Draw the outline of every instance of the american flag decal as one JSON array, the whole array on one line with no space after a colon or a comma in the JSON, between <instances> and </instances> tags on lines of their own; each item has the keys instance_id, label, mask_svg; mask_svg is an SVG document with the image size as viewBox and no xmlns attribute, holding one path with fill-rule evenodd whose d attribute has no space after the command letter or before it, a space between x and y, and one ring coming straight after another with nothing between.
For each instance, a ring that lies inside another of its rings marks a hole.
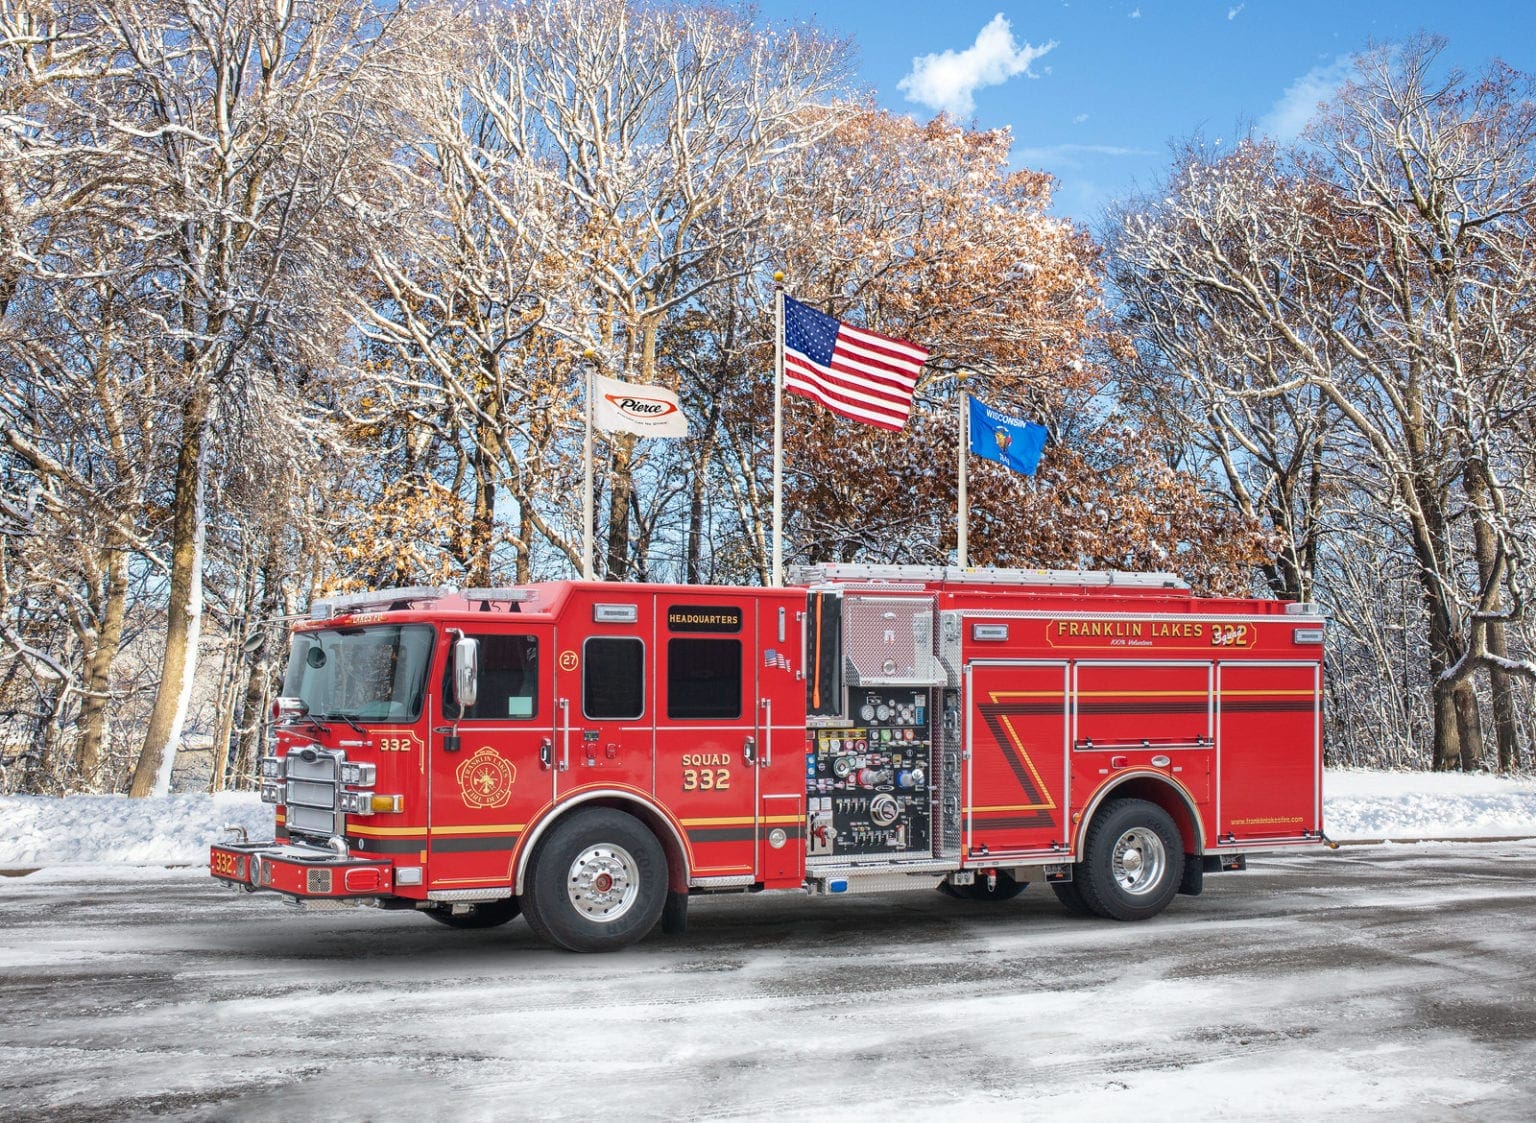
<instances>
[{"instance_id":1,"label":"american flag decal","mask_svg":"<svg viewBox=\"0 0 1536 1123\"><path fill-rule=\"evenodd\" d=\"M766 649L764 655L764 667L777 667L787 671L791 669L789 661L785 655L773 649Z\"/></svg>"}]
</instances>

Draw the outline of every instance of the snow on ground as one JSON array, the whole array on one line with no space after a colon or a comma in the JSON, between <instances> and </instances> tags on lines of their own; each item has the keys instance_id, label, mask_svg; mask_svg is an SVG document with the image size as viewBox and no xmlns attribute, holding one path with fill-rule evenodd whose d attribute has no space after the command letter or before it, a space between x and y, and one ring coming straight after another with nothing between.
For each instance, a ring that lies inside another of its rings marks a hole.
<instances>
[{"instance_id":1,"label":"snow on ground","mask_svg":"<svg viewBox=\"0 0 1536 1123\"><path fill-rule=\"evenodd\" d=\"M1395 839L1449 839L1536 836L1536 776L1509 777L1481 774L1329 770L1324 779L1324 830L1336 840Z\"/></svg>"},{"instance_id":2,"label":"snow on ground","mask_svg":"<svg viewBox=\"0 0 1536 1123\"><path fill-rule=\"evenodd\" d=\"M227 825L243 826L253 840L272 837L272 807L260 803L254 792L253 793L183 794L134 800L116 796L0 797L0 868L103 862L201 863L206 860L208 843L231 837L222 830ZM1536 837L1536 777L1510 778L1492 775L1331 770L1325 776L1325 830L1334 840L1435 839Z\"/></svg>"}]
</instances>

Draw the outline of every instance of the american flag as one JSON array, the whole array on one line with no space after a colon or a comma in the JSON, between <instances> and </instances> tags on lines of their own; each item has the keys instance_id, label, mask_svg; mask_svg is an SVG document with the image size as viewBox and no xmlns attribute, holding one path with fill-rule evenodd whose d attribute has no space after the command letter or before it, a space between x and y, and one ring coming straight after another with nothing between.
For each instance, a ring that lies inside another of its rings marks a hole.
<instances>
[{"instance_id":1,"label":"american flag","mask_svg":"<svg viewBox=\"0 0 1536 1123\"><path fill-rule=\"evenodd\" d=\"M787 390L818 401L833 412L850 419L892 430L901 430L910 415L917 377L930 351L912 343L851 326L786 296L784 300L784 385Z\"/></svg>"},{"instance_id":2,"label":"american flag","mask_svg":"<svg viewBox=\"0 0 1536 1123\"><path fill-rule=\"evenodd\" d=\"M787 671L791 669L789 661L785 655L773 649L766 649L764 655L764 667L777 667Z\"/></svg>"}]
</instances>

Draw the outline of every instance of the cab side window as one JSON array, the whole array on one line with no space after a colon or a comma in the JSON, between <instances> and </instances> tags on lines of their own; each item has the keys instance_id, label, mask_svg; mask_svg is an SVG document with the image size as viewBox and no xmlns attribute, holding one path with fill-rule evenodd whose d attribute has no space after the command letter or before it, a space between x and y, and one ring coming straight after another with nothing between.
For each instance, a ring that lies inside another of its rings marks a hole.
<instances>
[{"instance_id":1,"label":"cab side window","mask_svg":"<svg viewBox=\"0 0 1536 1123\"><path fill-rule=\"evenodd\" d=\"M472 634L479 644L477 701L473 707L462 708L453 700L452 661L450 657L445 667L442 686L442 715L446 720L485 721L530 720L538 715L538 665L539 647L537 637L528 635Z\"/></svg>"},{"instance_id":2,"label":"cab side window","mask_svg":"<svg viewBox=\"0 0 1536 1123\"><path fill-rule=\"evenodd\" d=\"M583 712L586 717L604 719L633 719L642 716L644 709L644 644L640 639L631 637L594 637L586 640L583 663Z\"/></svg>"},{"instance_id":3,"label":"cab side window","mask_svg":"<svg viewBox=\"0 0 1536 1123\"><path fill-rule=\"evenodd\" d=\"M737 719L742 714L742 645L739 639L672 638L668 642L667 716L674 719Z\"/></svg>"}]
</instances>

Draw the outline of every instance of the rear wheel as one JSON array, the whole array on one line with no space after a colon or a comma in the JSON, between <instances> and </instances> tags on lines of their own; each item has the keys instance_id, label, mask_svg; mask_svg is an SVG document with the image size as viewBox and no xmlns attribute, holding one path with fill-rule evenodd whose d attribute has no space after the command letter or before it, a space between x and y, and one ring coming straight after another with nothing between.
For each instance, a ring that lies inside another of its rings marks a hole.
<instances>
[{"instance_id":1,"label":"rear wheel","mask_svg":"<svg viewBox=\"0 0 1536 1123\"><path fill-rule=\"evenodd\" d=\"M576 812L556 825L540 844L525 882L522 911L539 936L567 950L583 952L616 950L642 938L656 925L665 904L668 876L665 854L653 834L633 816L603 807Z\"/></svg>"},{"instance_id":2,"label":"rear wheel","mask_svg":"<svg viewBox=\"0 0 1536 1123\"><path fill-rule=\"evenodd\" d=\"M440 906L425 911L425 915L437 922L454 929L482 929L498 926L514 919L520 912L519 900L515 896L502 899L474 903L467 912L453 913L451 906Z\"/></svg>"},{"instance_id":3,"label":"rear wheel","mask_svg":"<svg viewBox=\"0 0 1536 1123\"><path fill-rule=\"evenodd\" d=\"M1094 915L1093 910L1084 902L1080 885L1075 881L1052 882L1051 887L1058 900L1069 912L1083 916Z\"/></svg>"},{"instance_id":4,"label":"rear wheel","mask_svg":"<svg viewBox=\"0 0 1536 1123\"><path fill-rule=\"evenodd\" d=\"M955 885L947 880L940 883L938 887L941 892L955 898L989 902L1000 902L1010 900L1022 893L1029 883L1017 880L1004 870L996 870L994 879L979 871L970 885Z\"/></svg>"},{"instance_id":5,"label":"rear wheel","mask_svg":"<svg viewBox=\"0 0 1536 1123\"><path fill-rule=\"evenodd\" d=\"M1143 800L1127 799L1108 803L1093 820L1086 838L1083 861L1075 866L1074 877L1084 904L1096 915L1118 920L1148 919L1164 909L1180 888L1185 852L1181 836L1171 817L1160 806Z\"/></svg>"}]
</instances>

